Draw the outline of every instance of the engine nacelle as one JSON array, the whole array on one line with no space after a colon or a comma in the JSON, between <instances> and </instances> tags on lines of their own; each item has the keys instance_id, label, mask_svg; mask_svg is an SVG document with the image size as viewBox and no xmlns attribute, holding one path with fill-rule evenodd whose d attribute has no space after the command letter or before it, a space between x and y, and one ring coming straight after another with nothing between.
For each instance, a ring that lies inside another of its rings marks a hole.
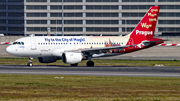
<instances>
[{"instance_id":1,"label":"engine nacelle","mask_svg":"<svg viewBox=\"0 0 180 101\"><path fill-rule=\"evenodd\" d=\"M82 53L81 53L67 52L65 53L63 53L62 56L62 60L64 63L71 64L75 64L81 62L83 58Z\"/></svg>"},{"instance_id":2,"label":"engine nacelle","mask_svg":"<svg viewBox=\"0 0 180 101\"><path fill-rule=\"evenodd\" d=\"M42 63L49 63L56 62L57 61L57 57L38 57L39 62Z\"/></svg>"}]
</instances>

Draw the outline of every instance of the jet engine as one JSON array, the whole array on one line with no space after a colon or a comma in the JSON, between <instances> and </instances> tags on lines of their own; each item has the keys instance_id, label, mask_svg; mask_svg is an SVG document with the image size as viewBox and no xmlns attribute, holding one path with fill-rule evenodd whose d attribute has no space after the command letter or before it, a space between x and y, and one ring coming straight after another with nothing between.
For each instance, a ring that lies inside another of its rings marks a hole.
<instances>
[{"instance_id":1,"label":"jet engine","mask_svg":"<svg viewBox=\"0 0 180 101\"><path fill-rule=\"evenodd\" d=\"M64 53L62 55L62 61L65 63L70 64L74 64L78 63L82 61L83 57L82 53L68 52Z\"/></svg>"},{"instance_id":2,"label":"jet engine","mask_svg":"<svg viewBox=\"0 0 180 101\"><path fill-rule=\"evenodd\" d=\"M39 62L42 63L49 63L56 62L57 61L57 57L38 57Z\"/></svg>"}]
</instances>

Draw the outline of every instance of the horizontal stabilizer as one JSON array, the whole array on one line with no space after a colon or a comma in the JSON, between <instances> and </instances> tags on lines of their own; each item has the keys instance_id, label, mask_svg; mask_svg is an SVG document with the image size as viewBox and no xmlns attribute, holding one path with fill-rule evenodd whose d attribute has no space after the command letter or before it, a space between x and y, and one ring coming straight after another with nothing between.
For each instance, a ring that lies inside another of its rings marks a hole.
<instances>
[{"instance_id":1,"label":"horizontal stabilizer","mask_svg":"<svg viewBox=\"0 0 180 101\"><path fill-rule=\"evenodd\" d=\"M171 41L167 39L164 40L159 40L153 41L147 40L141 42L145 43L153 43L165 41Z\"/></svg>"}]
</instances>

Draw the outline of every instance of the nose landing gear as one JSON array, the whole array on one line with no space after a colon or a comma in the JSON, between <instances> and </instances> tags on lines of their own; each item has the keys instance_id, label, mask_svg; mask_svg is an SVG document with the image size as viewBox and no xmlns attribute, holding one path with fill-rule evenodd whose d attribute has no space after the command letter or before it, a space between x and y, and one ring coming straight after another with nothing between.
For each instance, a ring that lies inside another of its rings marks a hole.
<instances>
[{"instance_id":1,"label":"nose landing gear","mask_svg":"<svg viewBox=\"0 0 180 101\"><path fill-rule=\"evenodd\" d=\"M34 59L29 57L29 62L27 63L27 67L28 66L32 67L33 65L32 60Z\"/></svg>"}]
</instances>

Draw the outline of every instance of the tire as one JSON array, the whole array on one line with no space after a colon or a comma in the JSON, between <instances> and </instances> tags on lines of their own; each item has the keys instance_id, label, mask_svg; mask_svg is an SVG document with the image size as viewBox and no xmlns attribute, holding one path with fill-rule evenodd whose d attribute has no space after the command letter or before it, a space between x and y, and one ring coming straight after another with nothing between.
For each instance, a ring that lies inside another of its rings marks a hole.
<instances>
[{"instance_id":1,"label":"tire","mask_svg":"<svg viewBox=\"0 0 180 101\"><path fill-rule=\"evenodd\" d=\"M94 67L94 62L93 61L89 61L86 63L87 67Z\"/></svg>"},{"instance_id":2,"label":"tire","mask_svg":"<svg viewBox=\"0 0 180 101\"><path fill-rule=\"evenodd\" d=\"M28 62L27 65L28 66L32 67L33 66L32 62Z\"/></svg>"},{"instance_id":3,"label":"tire","mask_svg":"<svg viewBox=\"0 0 180 101\"><path fill-rule=\"evenodd\" d=\"M74 67L78 66L78 63L74 64L71 64L72 67Z\"/></svg>"}]
</instances>

